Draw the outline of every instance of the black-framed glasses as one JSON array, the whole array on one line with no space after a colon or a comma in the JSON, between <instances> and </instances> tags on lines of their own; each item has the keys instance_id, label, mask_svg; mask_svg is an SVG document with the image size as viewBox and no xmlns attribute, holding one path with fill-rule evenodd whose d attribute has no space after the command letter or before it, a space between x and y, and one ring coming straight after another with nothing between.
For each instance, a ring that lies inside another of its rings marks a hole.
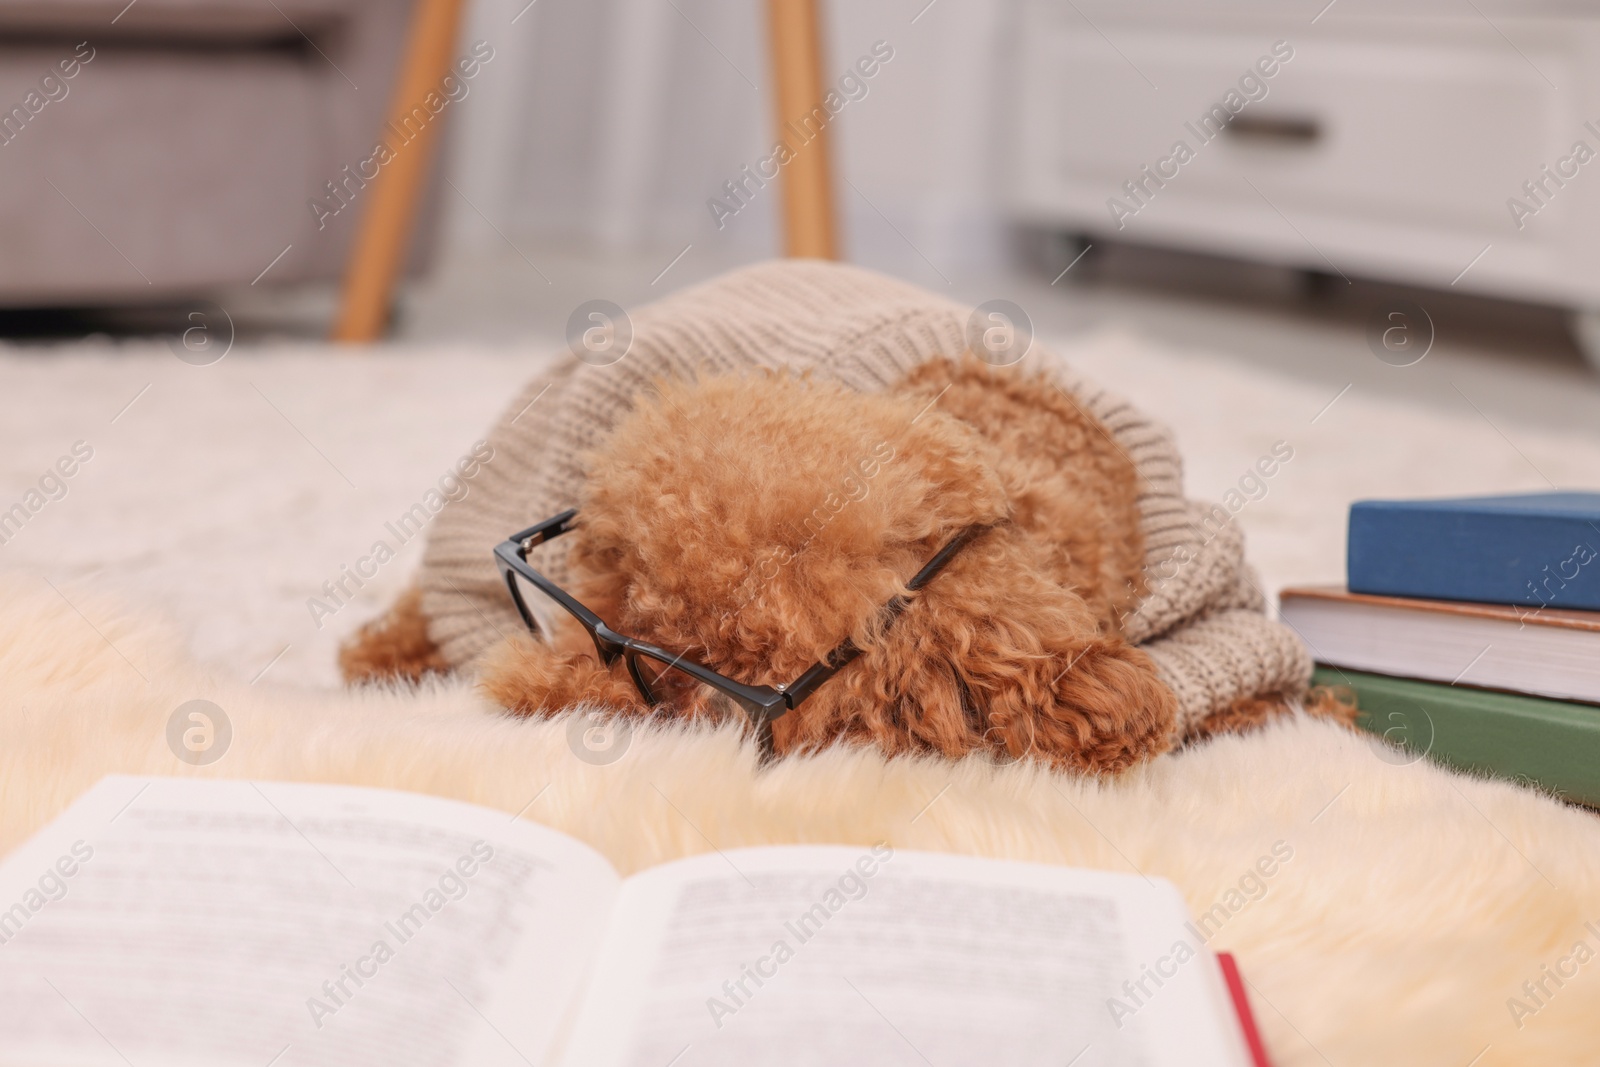
<instances>
[{"instance_id":1,"label":"black-framed glasses","mask_svg":"<svg viewBox=\"0 0 1600 1067\"><path fill-rule=\"evenodd\" d=\"M526 556L534 548L574 529L578 511L571 509L512 535L494 549L495 562L519 613L529 630L539 636L544 630L518 579L533 587L545 603L563 610L587 629L602 663L609 667L622 658L641 697L650 705L672 704L741 710L748 716L765 755L773 753L772 722L797 706L862 653L849 639L791 683L775 687L740 683L686 657L612 630L602 618L530 565ZM963 529L947 542L906 585L914 593L927 585L960 550L991 527L976 524ZM906 597L896 596L883 607L891 623L910 603Z\"/></svg>"}]
</instances>

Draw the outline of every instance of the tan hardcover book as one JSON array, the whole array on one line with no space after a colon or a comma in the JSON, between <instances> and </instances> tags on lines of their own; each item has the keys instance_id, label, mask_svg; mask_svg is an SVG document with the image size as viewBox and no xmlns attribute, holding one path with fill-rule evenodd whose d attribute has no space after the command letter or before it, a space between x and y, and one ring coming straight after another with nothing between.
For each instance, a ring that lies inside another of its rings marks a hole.
<instances>
[{"instance_id":1,"label":"tan hardcover book","mask_svg":"<svg viewBox=\"0 0 1600 1067\"><path fill-rule=\"evenodd\" d=\"M1280 617L1301 635L1319 663L1360 671L1533 694L1560 699L1600 703L1600 612L1566 610L1352 594L1339 585L1285 588L1280 595Z\"/></svg>"}]
</instances>

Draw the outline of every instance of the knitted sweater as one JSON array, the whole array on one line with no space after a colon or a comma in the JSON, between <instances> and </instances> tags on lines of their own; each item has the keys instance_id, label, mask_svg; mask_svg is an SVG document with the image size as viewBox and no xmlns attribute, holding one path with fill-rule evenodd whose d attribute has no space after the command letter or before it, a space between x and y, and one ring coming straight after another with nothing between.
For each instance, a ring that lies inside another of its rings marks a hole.
<instances>
[{"instance_id":1,"label":"knitted sweater","mask_svg":"<svg viewBox=\"0 0 1600 1067\"><path fill-rule=\"evenodd\" d=\"M494 451L465 498L446 507L431 525L419 581L431 637L451 664L463 667L522 625L496 572L490 550L512 532L578 504L584 480L584 456L600 444L653 379L787 367L867 392L887 388L926 360L963 354L968 310L929 292L862 269L820 261L772 261L739 270L644 307L632 315L633 341L623 359L600 367L569 356L517 395L487 438ZM1182 496L1182 465L1169 432L1127 402L1087 381L1036 343L1025 359L1043 367L1111 432L1141 476L1140 515L1145 544L1148 593L1122 623L1124 635L1146 651L1179 701L1177 737L1185 735L1209 714L1249 696L1304 693L1311 673L1310 656L1292 631L1264 616L1264 600L1243 557L1243 538L1233 522L1202 522L1209 509ZM566 541L555 541L531 561L557 582L567 583Z\"/></svg>"}]
</instances>

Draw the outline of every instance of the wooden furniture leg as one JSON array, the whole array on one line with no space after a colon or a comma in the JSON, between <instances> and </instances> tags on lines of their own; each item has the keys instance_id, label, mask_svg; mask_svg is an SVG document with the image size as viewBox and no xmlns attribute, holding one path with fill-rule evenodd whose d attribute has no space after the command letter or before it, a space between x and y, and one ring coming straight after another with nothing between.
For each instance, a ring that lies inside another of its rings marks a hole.
<instances>
[{"instance_id":1,"label":"wooden furniture leg","mask_svg":"<svg viewBox=\"0 0 1600 1067\"><path fill-rule=\"evenodd\" d=\"M360 217L343 284L339 313L331 336L334 341L362 343L378 340L386 328L393 292L405 259L446 112L433 116L410 141L402 144L389 131L403 129L414 108L422 108L428 93L439 91L440 82L450 69L462 19L465 0L416 0L402 62L390 106L388 123L378 136L395 155L369 183L368 201Z\"/></svg>"},{"instance_id":2,"label":"wooden furniture leg","mask_svg":"<svg viewBox=\"0 0 1600 1067\"><path fill-rule=\"evenodd\" d=\"M782 190L785 251L788 257L837 258L828 113L821 106L825 92L819 16L816 0L768 0L768 15L779 139L787 142L796 155L782 170ZM820 114L821 122L811 115L814 110Z\"/></svg>"}]
</instances>

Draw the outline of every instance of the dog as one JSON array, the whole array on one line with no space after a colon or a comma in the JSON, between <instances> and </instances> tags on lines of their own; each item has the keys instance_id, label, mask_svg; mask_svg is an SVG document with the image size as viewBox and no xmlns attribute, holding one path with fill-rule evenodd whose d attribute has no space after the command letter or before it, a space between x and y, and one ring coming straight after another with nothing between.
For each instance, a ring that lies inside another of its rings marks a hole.
<instances>
[{"instance_id":1,"label":"dog","mask_svg":"<svg viewBox=\"0 0 1600 1067\"><path fill-rule=\"evenodd\" d=\"M1116 774L1173 746L1176 701L1147 656L1124 639L1117 625L1143 592L1137 473L1105 428L1051 380L967 358L924 363L890 391L871 394L778 372L657 383L592 457L570 547L574 595L618 632L653 644L748 685L785 686L846 645L860 654L771 727L777 755L815 750L839 740L875 745L888 754L1030 758L1079 773ZM738 713L725 702L669 690L654 706L641 695L622 660L604 665L585 627L558 610L538 634L512 636L486 658L480 684L491 698L519 715L550 715L584 702L628 715L715 719ZM906 584L942 547L970 538L921 590Z\"/></svg>"}]
</instances>

